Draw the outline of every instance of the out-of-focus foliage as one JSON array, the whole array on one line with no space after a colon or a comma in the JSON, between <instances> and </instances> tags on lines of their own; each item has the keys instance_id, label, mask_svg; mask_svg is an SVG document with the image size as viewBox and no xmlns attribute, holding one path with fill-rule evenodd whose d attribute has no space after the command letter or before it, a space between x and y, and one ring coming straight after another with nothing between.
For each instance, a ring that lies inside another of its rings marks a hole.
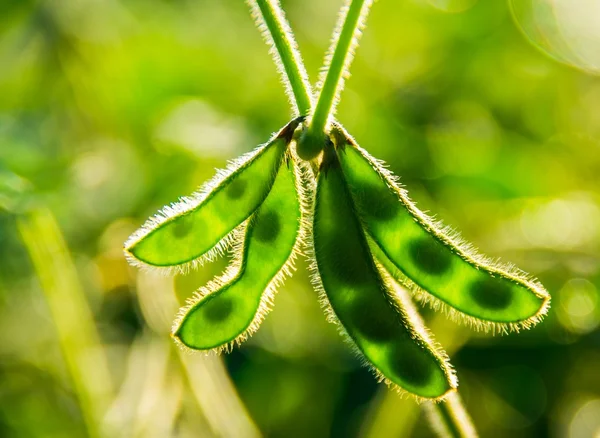
<instances>
[{"instance_id":1,"label":"out-of-focus foliage","mask_svg":"<svg viewBox=\"0 0 600 438\"><path fill-rule=\"evenodd\" d=\"M303 268L277 294L275 309L247 345L220 359L181 355L167 336L179 300L223 270L225 262L215 262L184 278L154 277L127 267L121 243L148 215L209 179L226 161L254 148L289 119L288 104L272 62L243 2L212 0L2 0L0 8L0 437L145 436L286 436L428 436L432 433L413 401L400 399L375 383L324 318ZM422 209L433 211L485 251L537 275L554 297L550 315L534 331L499 338L470 332L426 310L422 312L457 367L462 397L482 436L528 436L587 437L600 430L600 119L600 78L594 76L600 19L593 1L572 0L568 18L557 0L529 0L522 10L503 1L465 0L380 0L375 4L337 116L370 153L388 162ZM338 2L286 0L284 4L314 81L336 17ZM563 29L548 38L548 29Z\"/></svg>"}]
</instances>

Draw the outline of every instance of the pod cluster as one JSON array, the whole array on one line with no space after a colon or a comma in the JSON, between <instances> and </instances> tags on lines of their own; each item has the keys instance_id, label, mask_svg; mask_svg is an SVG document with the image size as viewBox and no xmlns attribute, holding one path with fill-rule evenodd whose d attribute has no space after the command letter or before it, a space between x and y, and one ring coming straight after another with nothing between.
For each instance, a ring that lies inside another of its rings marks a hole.
<instances>
[{"instance_id":1,"label":"pod cluster","mask_svg":"<svg viewBox=\"0 0 600 438\"><path fill-rule=\"evenodd\" d=\"M211 351L227 350L256 331L271 306L275 290L292 271L295 258L304 245L311 260L312 280L326 311L355 350L373 370L380 380L423 399L439 400L457 387L457 380L446 354L431 338L414 307L409 291L418 299L443 309L452 317L476 327L502 332L527 328L538 322L549 308L549 295L540 284L514 267L501 265L481 256L451 232L417 209L395 178L385 167L357 145L341 126L334 125L317 163L300 160L295 150L296 138L302 138L303 117L289 123L265 144L234 162L195 194L166 207L145 223L124 245L127 258L136 265L181 273L221 254L228 248L234 253L233 262L226 272L198 290L177 315L173 327L173 337L181 345L192 350Z\"/></svg>"}]
</instances>

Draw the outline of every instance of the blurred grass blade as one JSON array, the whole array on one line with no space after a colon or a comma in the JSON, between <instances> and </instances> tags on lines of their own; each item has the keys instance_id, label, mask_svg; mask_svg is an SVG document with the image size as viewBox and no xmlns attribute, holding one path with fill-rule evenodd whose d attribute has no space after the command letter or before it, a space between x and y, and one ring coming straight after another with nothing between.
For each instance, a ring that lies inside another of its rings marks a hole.
<instances>
[{"instance_id":1,"label":"blurred grass blade","mask_svg":"<svg viewBox=\"0 0 600 438\"><path fill-rule=\"evenodd\" d=\"M59 342L68 371L73 381L74 390L79 400L89 435L93 437L101 436L101 420L112 397L113 389L107 361L94 322L94 318L77 277L76 270L64 240L52 214L47 209L36 209L18 219L18 228L23 241L32 260L56 328Z\"/></svg>"},{"instance_id":2,"label":"blurred grass blade","mask_svg":"<svg viewBox=\"0 0 600 438\"><path fill-rule=\"evenodd\" d=\"M178 202L166 207L149 220L135 233L129 238L125 245L126 254L132 263L144 266L173 268L183 270L221 253L231 242L231 232L249 217L258 207L268 195L292 135L301 118L289 123L265 145L231 163L226 170L218 172L216 177L190 198L184 198Z\"/></svg>"},{"instance_id":3,"label":"blurred grass blade","mask_svg":"<svg viewBox=\"0 0 600 438\"><path fill-rule=\"evenodd\" d=\"M456 319L465 321L473 326L500 332L527 328L539 322L548 309L550 297L541 284L514 267L498 264L478 254L452 231L441 226L419 210L409 199L406 192L398 184L395 177L365 151L356 145L348 135L338 130L338 155L359 213L367 231L381 250L377 257L393 275L415 292L419 298L431 302L435 308L442 307Z\"/></svg>"},{"instance_id":4,"label":"blurred grass blade","mask_svg":"<svg viewBox=\"0 0 600 438\"><path fill-rule=\"evenodd\" d=\"M226 273L201 289L180 314L174 325L174 335L176 339L189 348L202 350L221 349L243 341L257 330L272 302L276 289L291 272L298 245L302 239L298 239L302 213L297 189L300 179L296 166L288 155L267 198L250 220L244 241L238 250L237 259Z\"/></svg>"},{"instance_id":5,"label":"blurred grass blade","mask_svg":"<svg viewBox=\"0 0 600 438\"><path fill-rule=\"evenodd\" d=\"M245 408L239 397L226 369L220 357L213 356L191 355L179 349L179 356L185 372L189 381L189 385L195 398L211 427L212 435L206 434L210 436L244 438L256 438L261 436L260 432Z\"/></svg>"},{"instance_id":6,"label":"blurred grass blade","mask_svg":"<svg viewBox=\"0 0 600 438\"><path fill-rule=\"evenodd\" d=\"M176 358L172 348L172 343L168 342L168 338L158 338L149 336L144 340L146 349L143 368L138 368L137 372L141 375L142 385L140 389L139 398L135 407L135 413L133 425L133 436L139 437L154 436L172 436L176 434L178 417L181 409L184 385L184 379L180 372L179 362Z\"/></svg>"},{"instance_id":7,"label":"blurred grass blade","mask_svg":"<svg viewBox=\"0 0 600 438\"><path fill-rule=\"evenodd\" d=\"M332 145L326 147L325 156L318 179L313 226L315 265L313 278L316 288L323 293L325 302L331 305L332 313L339 321L353 343L372 365L380 378L424 399L439 399L457 387L456 379L444 354L431 343L423 332L419 332L413 322L413 317L391 287L389 278L385 279L373 260L364 232L356 216L352 199Z\"/></svg>"},{"instance_id":8,"label":"blurred grass blade","mask_svg":"<svg viewBox=\"0 0 600 438\"><path fill-rule=\"evenodd\" d=\"M201 427L207 436L230 437L259 437L260 433L249 415L232 382L220 358L201 355L191 355L169 342L171 347L169 356L176 355L180 364L179 369L189 391L183 392L183 411L188 399L188 394L193 397L194 404L201 412L194 411L194 427ZM131 357L128 376L134 392L139 392L143 386L144 376L135 375L136 368L145 369L154 366L148 363L148 353L152 348L152 342L162 345L163 336L171 330L171 319L166 317L166 313L174 314L178 307L173 278L159 275L153 272L140 272L138 276L137 288L140 305L146 318L151 318L153 331L147 333L136 342L138 353ZM123 400L113 406L113 415L117 417L123 408L135 411L138 395L132 397L126 387L122 393ZM192 429L190 424L182 424L181 417L187 414L179 410L177 414L176 428L180 436L198 436L198 429ZM132 401L135 406L129 406Z\"/></svg>"},{"instance_id":9,"label":"blurred grass blade","mask_svg":"<svg viewBox=\"0 0 600 438\"><path fill-rule=\"evenodd\" d=\"M123 380L106 416L105 437L116 438L147 437L151 436L164 437L173 437L180 428L178 421L181 415L185 385L178 359L172 345L166 337L160 337L148 330L134 340L129 349Z\"/></svg>"}]
</instances>

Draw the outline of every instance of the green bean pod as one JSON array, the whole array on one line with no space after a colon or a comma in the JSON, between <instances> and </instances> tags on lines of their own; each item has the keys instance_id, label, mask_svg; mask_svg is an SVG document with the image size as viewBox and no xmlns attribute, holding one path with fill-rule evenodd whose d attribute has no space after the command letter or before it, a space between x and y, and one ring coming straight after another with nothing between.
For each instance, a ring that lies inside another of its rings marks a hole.
<instances>
[{"instance_id":1,"label":"green bean pod","mask_svg":"<svg viewBox=\"0 0 600 438\"><path fill-rule=\"evenodd\" d=\"M341 128L337 128L337 154L364 227L381 252L376 257L400 281L415 292L419 298L432 304L435 308L443 307L454 319L464 321L475 327L501 332L526 328L540 321L548 309L550 297L542 285L514 267L500 265L476 253L470 245L466 244L453 232L435 222L416 207L391 173L352 140Z\"/></svg>"},{"instance_id":2,"label":"green bean pod","mask_svg":"<svg viewBox=\"0 0 600 438\"><path fill-rule=\"evenodd\" d=\"M294 131L302 119L295 119L287 125L267 143L230 164L226 170L218 172L216 176L196 193L164 208L147 222L129 238L125 245L125 253L131 263L149 267L175 268L181 272L190 267L221 254L231 242L236 234L231 232L251 216L266 198L272 186Z\"/></svg>"},{"instance_id":3,"label":"green bean pod","mask_svg":"<svg viewBox=\"0 0 600 438\"><path fill-rule=\"evenodd\" d=\"M249 220L244 239L237 251L236 259L233 265L224 276L216 279L196 293L194 297L181 311L173 326L173 336L178 342L186 347L197 350L218 350L227 349L237 343L241 342L257 330L266 313L269 309L276 289L293 268L293 261L297 252L302 214L298 193L300 181L300 171L288 155L281 167L271 190L265 201Z\"/></svg>"},{"instance_id":4,"label":"green bean pod","mask_svg":"<svg viewBox=\"0 0 600 438\"><path fill-rule=\"evenodd\" d=\"M340 323L352 342L373 367L377 375L383 380L424 399L440 399L457 386L456 380L444 354L429 340L427 334L417 328L412 313L408 312L382 272L375 263L359 220L343 173L333 148L329 146L325 150L325 155L318 178L313 221L314 254L313 279L315 286L323 295L325 302L331 306L330 311Z\"/></svg>"}]
</instances>

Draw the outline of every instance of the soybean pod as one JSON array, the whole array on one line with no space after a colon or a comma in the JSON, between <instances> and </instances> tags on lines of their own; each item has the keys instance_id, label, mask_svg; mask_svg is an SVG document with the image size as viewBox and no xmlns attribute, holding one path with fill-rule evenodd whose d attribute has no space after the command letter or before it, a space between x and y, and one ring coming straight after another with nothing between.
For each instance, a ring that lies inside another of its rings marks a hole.
<instances>
[{"instance_id":1,"label":"soybean pod","mask_svg":"<svg viewBox=\"0 0 600 438\"><path fill-rule=\"evenodd\" d=\"M236 234L231 232L251 216L268 195L295 129L301 121L300 117L290 122L267 143L230 164L226 170L219 171L213 180L207 183L196 193L164 208L142 226L125 244L125 252L131 263L154 267L179 267L178 270L183 271L188 267L212 258L223 251L231 242Z\"/></svg>"},{"instance_id":2,"label":"soybean pod","mask_svg":"<svg viewBox=\"0 0 600 438\"><path fill-rule=\"evenodd\" d=\"M501 265L478 254L452 231L438 224L417 208L397 182L395 177L350 138L347 134L336 128L339 160L363 225L380 253L377 257L397 278L415 292L419 298L429 302L435 307L444 307L455 319L464 320L474 326L503 332L528 328L539 321L547 311L550 297L541 284L514 267Z\"/></svg>"},{"instance_id":3,"label":"soybean pod","mask_svg":"<svg viewBox=\"0 0 600 438\"><path fill-rule=\"evenodd\" d=\"M243 242L237 250L237 255L233 265L226 274L203 287L180 313L174 324L173 337L186 347L198 350L225 349L244 340L257 329L269 308L276 289L293 268L293 261L297 252L302 212L298 195L300 175L297 167L287 155L281 167L271 190L265 201L249 220Z\"/></svg>"},{"instance_id":4,"label":"soybean pod","mask_svg":"<svg viewBox=\"0 0 600 438\"><path fill-rule=\"evenodd\" d=\"M443 397L458 385L445 356L413 322L413 317L402 304L374 261L359 220L339 162L330 144L325 150L325 155L318 178L313 221L314 272L313 281L352 342L372 365L380 378L421 398L436 399Z\"/></svg>"}]
</instances>

